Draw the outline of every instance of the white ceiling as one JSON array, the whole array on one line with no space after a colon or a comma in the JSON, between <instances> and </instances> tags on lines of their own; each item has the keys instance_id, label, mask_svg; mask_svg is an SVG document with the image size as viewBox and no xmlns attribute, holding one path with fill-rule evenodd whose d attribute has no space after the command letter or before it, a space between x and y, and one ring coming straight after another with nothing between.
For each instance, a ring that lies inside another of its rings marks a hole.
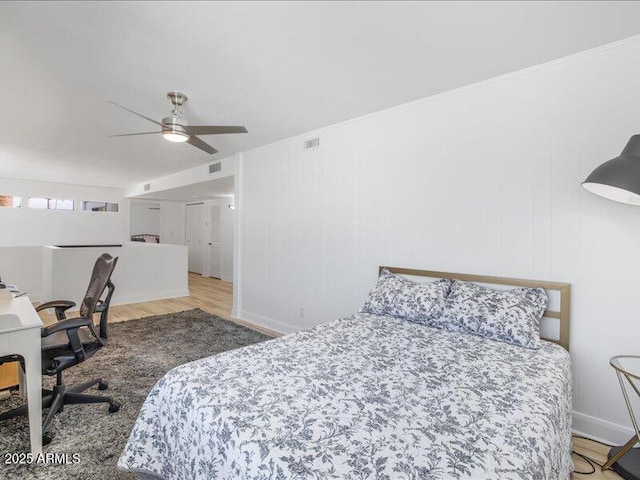
<instances>
[{"instance_id":1,"label":"white ceiling","mask_svg":"<svg viewBox=\"0 0 640 480\"><path fill-rule=\"evenodd\" d=\"M4 120L0 135L0 176L100 185L121 186L162 176L323 126L502 74L640 33L640 2L147 2L1 2L0 7L0 85ZM250 134L203 137L221 151L214 158L186 144L172 144L155 136L107 139L110 134L153 131L154 125L105 103L110 99L159 120L171 110L164 94L171 89L189 94L186 114L192 124L246 125Z\"/></svg>"},{"instance_id":2,"label":"white ceiling","mask_svg":"<svg viewBox=\"0 0 640 480\"><path fill-rule=\"evenodd\" d=\"M195 202L207 200L234 196L234 176L226 177L158 192L138 196L135 198L142 199L169 200L187 202Z\"/></svg>"}]
</instances>

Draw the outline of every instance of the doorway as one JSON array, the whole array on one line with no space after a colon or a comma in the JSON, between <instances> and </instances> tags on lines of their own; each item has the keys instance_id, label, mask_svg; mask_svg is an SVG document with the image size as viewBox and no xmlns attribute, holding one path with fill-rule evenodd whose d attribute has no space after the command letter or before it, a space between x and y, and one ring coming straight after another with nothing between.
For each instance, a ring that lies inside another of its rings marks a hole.
<instances>
[{"instance_id":1,"label":"doorway","mask_svg":"<svg viewBox=\"0 0 640 480\"><path fill-rule=\"evenodd\" d=\"M201 182L141 195L134 201L145 202L157 202L160 206L160 229L161 241L177 245L185 245L187 249L187 269L190 273L188 278L203 277L211 277L211 282L198 283L199 287L205 285L212 287L212 295L216 295L212 286L221 285L225 288L224 281L235 285L237 269L235 265L238 254L235 238L239 225L236 221L239 213L236 209L236 183L235 174ZM238 301L236 292L232 289L234 305Z\"/></svg>"},{"instance_id":2,"label":"doorway","mask_svg":"<svg viewBox=\"0 0 640 480\"><path fill-rule=\"evenodd\" d=\"M233 197L187 204L185 218L185 236L188 249L188 268L189 272L200 274L206 277L211 277L231 282L233 278L233 211L228 207L233 204Z\"/></svg>"},{"instance_id":3,"label":"doorway","mask_svg":"<svg viewBox=\"0 0 640 480\"><path fill-rule=\"evenodd\" d=\"M139 241L154 241L158 243L161 241L162 219L161 205L159 202L139 201L132 201L130 215L130 235L132 240Z\"/></svg>"}]
</instances>

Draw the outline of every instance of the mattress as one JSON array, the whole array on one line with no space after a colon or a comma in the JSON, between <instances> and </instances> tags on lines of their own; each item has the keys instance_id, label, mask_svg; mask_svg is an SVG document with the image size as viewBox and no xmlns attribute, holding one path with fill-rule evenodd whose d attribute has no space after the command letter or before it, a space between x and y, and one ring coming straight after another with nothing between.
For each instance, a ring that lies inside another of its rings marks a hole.
<instances>
[{"instance_id":1,"label":"mattress","mask_svg":"<svg viewBox=\"0 0 640 480\"><path fill-rule=\"evenodd\" d=\"M120 469L137 473L144 478L183 479L540 479L568 479L571 469L571 374L569 354L559 346L543 340L540 350L531 350L470 335L431 328L394 317L358 313L308 330L207 358L171 369L155 386L144 403L118 464Z\"/></svg>"}]
</instances>

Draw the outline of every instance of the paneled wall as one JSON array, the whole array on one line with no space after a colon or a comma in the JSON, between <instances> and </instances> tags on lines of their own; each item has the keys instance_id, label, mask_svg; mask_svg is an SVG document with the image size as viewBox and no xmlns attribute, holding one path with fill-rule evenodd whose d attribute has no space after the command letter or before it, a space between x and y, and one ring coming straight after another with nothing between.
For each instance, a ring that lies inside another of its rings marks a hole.
<instances>
[{"instance_id":1,"label":"paneled wall","mask_svg":"<svg viewBox=\"0 0 640 480\"><path fill-rule=\"evenodd\" d=\"M244 153L240 171L239 316L288 333L358 311L376 278L378 264L570 282L573 289L571 352L574 364L574 428L613 441L627 441L629 421L613 370L607 365L610 355L638 352L640 327L640 209L604 200L581 189L580 182L600 163L619 154L631 134L640 132L640 39L634 39L344 123ZM304 150L304 140L319 137L319 148Z\"/></svg>"}]
</instances>

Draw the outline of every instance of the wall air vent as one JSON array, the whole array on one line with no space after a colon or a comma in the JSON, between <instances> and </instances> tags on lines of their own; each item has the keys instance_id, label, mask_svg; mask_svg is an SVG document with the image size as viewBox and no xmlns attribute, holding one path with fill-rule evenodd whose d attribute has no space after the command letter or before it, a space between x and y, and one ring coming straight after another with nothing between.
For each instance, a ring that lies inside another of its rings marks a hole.
<instances>
[{"instance_id":1,"label":"wall air vent","mask_svg":"<svg viewBox=\"0 0 640 480\"><path fill-rule=\"evenodd\" d=\"M221 162L219 162L209 165L209 173L213 173L220 172L222 168L221 167Z\"/></svg>"},{"instance_id":2,"label":"wall air vent","mask_svg":"<svg viewBox=\"0 0 640 480\"><path fill-rule=\"evenodd\" d=\"M145 184L144 185L144 191L149 191L151 188L151 184L149 183Z\"/></svg>"},{"instance_id":3,"label":"wall air vent","mask_svg":"<svg viewBox=\"0 0 640 480\"><path fill-rule=\"evenodd\" d=\"M306 140L304 143L304 149L309 149L319 147L320 141L320 139L318 138L312 138L314 139Z\"/></svg>"}]
</instances>

